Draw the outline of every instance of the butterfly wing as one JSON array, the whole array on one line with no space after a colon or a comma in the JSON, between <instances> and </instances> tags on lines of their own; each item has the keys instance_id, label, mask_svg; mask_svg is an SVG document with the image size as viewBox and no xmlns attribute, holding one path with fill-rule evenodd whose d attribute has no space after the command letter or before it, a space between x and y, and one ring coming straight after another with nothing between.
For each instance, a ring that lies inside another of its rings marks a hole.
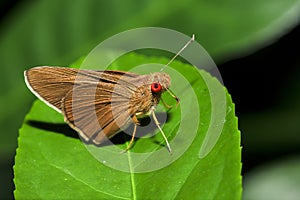
<instances>
[{"instance_id":1,"label":"butterfly wing","mask_svg":"<svg viewBox=\"0 0 300 200\"><path fill-rule=\"evenodd\" d=\"M40 99L45 102L45 103L59 112L61 112L61 101L68 92L72 89L76 75L78 70L69 68L52 67L48 67L36 67L28 70L24 72L25 80L28 88Z\"/></svg>"},{"instance_id":2,"label":"butterfly wing","mask_svg":"<svg viewBox=\"0 0 300 200\"><path fill-rule=\"evenodd\" d=\"M62 99L66 96L69 91L73 89L74 85L79 85L83 83L93 83L101 81L115 83L126 73L128 77L136 77L136 74L119 71L105 71L105 73L102 71L84 70L80 70L72 68L56 67L44 66L40 66L25 71L24 75L27 86L37 97L43 101L48 105L59 112L61 112L61 103Z\"/></svg>"},{"instance_id":3,"label":"butterfly wing","mask_svg":"<svg viewBox=\"0 0 300 200\"><path fill-rule=\"evenodd\" d=\"M144 77L133 73L118 71L104 71L82 70L58 67L46 67L36 67L29 70L25 71L25 80L28 86L34 94L54 109L63 114L66 122L74 129L87 141L91 141L96 144L99 144L111 137L131 122L131 117L136 111L130 105L130 99L141 83Z\"/></svg>"},{"instance_id":4,"label":"butterfly wing","mask_svg":"<svg viewBox=\"0 0 300 200\"><path fill-rule=\"evenodd\" d=\"M86 141L90 140L97 144L99 144L107 138L111 137L115 134L123 127L130 122L130 115L128 112L128 102L132 93L136 87L133 80L138 79L140 75L119 71L105 71L81 70L69 68L43 66L45 67L35 67L24 72L25 77L25 81L29 89L39 98L51 107L64 115L65 121L83 137ZM114 92L114 97L112 100L112 92Z\"/></svg>"},{"instance_id":5,"label":"butterfly wing","mask_svg":"<svg viewBox=\"0 0 300 200\"><path fill-rule=\"evenodd\" d=\"M90 84L82 84L79 86L75 86L65 97L62 102L62 111L66 122L74 129L87 141L91 141L96 144L100 144L117 133L122 128L129 124L131 119L128 110L128 102L131 95L125 94L119 94L117 98L112 99L112 87L116 84L106 83L94 84L88 83Z\"/></svg>"}]
</instances>

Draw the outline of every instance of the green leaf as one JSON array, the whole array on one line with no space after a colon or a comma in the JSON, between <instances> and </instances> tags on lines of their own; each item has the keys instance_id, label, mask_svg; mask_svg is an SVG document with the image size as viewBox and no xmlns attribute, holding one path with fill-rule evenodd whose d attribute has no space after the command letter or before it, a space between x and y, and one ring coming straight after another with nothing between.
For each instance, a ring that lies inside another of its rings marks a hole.
<instances>
[{"instance_id":1,"label":"green leaf","mask_svg":"<svg viewBox=\"0 0 300 200\"><path fill-rule=\"evenodd\" d=\"M22 199L143 199L241 199L241 159L240 136L237 126L237 118L235 117L234 106L229 95L223 86L214 78L204 71L200 71L189 65L174 61L171 68L166 69L172 79L171 89L182 99L179 108L173 108L168 111L169 120L164 124L163 129L170 141L174 154L170 154L164 146L164 141L157 129L143 134L145 138L136 139L133 148L126 153L120 154L120 150L125 148L128 143L128 139L121 137L122 132L114 137L120 137L122 142L111 145L99 147L82 143L75 132L70 129L63 121L63 117L40 101L35 101L20 130L17 153L14 166L15 198ZM131 53L120 58L112 67L124 70L133 70L133 67L148 63L167 63L169 59L142 56ZM221 124L216 124L212 117L217 113L212 113L212 98L222 98L212 95L221 88L226 96L225 118ZM201 149L210 126L223 126L222 131L214 146L206 146L206 153L201 155ZM168 94L164 94L163 98L169 104L176 103ZM201 118L193 118L198 111ZM191 85L182 84L183 78ZM140 159L137 155L147 154ZM175 72L179 72L182 76L177 76ZM162 107L158 106L158 112ZM143 130L143 126L137 128Z\"/></svg>"}]
</instances>

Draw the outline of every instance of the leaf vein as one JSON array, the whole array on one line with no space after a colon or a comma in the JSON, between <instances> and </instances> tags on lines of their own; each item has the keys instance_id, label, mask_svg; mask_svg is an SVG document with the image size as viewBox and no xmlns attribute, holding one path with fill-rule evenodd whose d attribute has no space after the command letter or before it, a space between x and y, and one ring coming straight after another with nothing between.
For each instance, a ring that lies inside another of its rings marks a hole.
<instances>
[{"instance_id":1,"label":"leaf vein","mask_svg":"<svg viewBox=\"0 0 300 200\"><path fill-rule=\"evenodd\" d=\"M84 182L84 181L77 177L69 171L53 164L54 163L49 163L50 165L59 170L65 173L66 174L67 174L73 178L77 181L78 181L87 186L93 190L95 190L97 192L113 197L120 199L125 199L129 200L130 198L123 197L115 195L114 194L102 191Z\"/></svg>"}]
</instances>

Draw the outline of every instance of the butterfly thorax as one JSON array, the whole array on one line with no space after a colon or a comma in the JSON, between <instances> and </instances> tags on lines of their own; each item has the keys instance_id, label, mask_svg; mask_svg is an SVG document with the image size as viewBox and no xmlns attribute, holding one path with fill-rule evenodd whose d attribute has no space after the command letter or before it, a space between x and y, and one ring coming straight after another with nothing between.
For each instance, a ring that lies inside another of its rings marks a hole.
<instances>
[{"instance_id":1,"label":"butterfly thorax","mask_svg":"<svg viewBox=\"0 0 300 200\"><path fill-rule=\"evenodd\" d=\"M168 74L162 73L152 73L154 74L146 75L144 76L144 80L142 84L132 93L129 104L129 111L131 115L131 116L138 115L147 115L151 109L155 108L159 102L161 97L161 94L169 88L170 84L170 78ZM155 87L158 87L158 90L155 90Z\"/></svg>"},{"instance_id":2,"label":"butterfly thorax","mask_svg":"<svg viewBox=\"0 0 300 200\"><path fill-rule=\"evenodd\" d=\"M161 92L159 93L152 94L154 93L152 93L149 85L142 85L144 86L140 86L132 95L130 99L129 106L129 114L130 112L131 116L136 115L146 115L150 111L152 107L156 107L156 106L159 102L161 96Z\"/></svg>"}]
</instances>

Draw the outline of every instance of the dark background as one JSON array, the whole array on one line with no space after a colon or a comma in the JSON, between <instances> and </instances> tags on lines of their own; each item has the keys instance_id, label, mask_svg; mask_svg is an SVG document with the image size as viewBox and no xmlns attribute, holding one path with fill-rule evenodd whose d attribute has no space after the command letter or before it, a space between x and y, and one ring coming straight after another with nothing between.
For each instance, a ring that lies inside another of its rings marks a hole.
<instances>
[{"instance_id":1,"label":"dark background","mask_svg":"<svg viewBox=\"0 0 300 200\"><path fill-rule=\"evenodd\" d=\"M264 41L251 41L257 44L244 45L241 52L241 47L224 49L219 51L215 43L209 41L209 33L217 31L219 27L207 25L208 31L203 26L200 19L199 24L195 24L195 20L191 19L191 25L186 18L176 18L178 13L193 12L188 9L173 8L171 2L166 11L156 11L159 13L170 12L168 16L162 18L158 23L148 23L146 19L139 19L143 22L135 22L136 16L132 16L132 24L125 25L118 28L113 27L121 20L123 16L116 16L112 19L107 19L110 13L103 13L105 29L89 33L86 37L74 45L66 42L65 47L58 47L56 52L49 51L51 55L32 59L22 58L12 55L10 60L16 59L21 60L9 66L0 66L1 71L1 77L8 76L9 80L1 86L1 95L5 96L1 102L1 115L8 115L1 118L1 138L3 137L0 157L0 191L1 199L13 199L13 169L15 150L17 146L17 131L34 98L24 86L17 90L13 83L22 84L22 71L26 68L44 63L59 65L67 65L86 53L102 40L120 31L136 27L147 26L162 26L175 29L189 35L193 31L200 36L199 40L203 41L203 45L216 61L226 87L231 95L236 106L236 114L239 119L239 127L241 131L243 151L242 157L245 186L244 191L247 192L247 181L251 182L251 176L252 172L264 173L277 164L288 163L299 155L300 129L299 122L300 100L299 96L300 60L299 55L300 37L300 26L293 22L288 28L283 26L277 28L278 33L266 37ZM6 37L9 33L13 34L16 21L24 15L26 9L36 6L36 1L1 1L0 24L0 37ZM22 51L23 57L34 57L38 50L29 45L36 45L27 41L28 52ZM82 25L66 34L61 30L56 30L54 34L58 35L62 33L68 35L80 35L77 31L82 32L84 28ZM128 10L137 10L145 5L138 5L134 8L134 3L130 1ZM11 47L1 41L0 46L9 50ZM33 32L39 31L30 26L24 25ZM108 6L118 9L118 2ZM93 22L98 26L103 22L98 19ZM25 42L20 39L20 41L10 41L11 46L18 42ZM98 9L105 12L104 3ZM268 166L264 170L260 171L260 166ZM16 104L22 104L18 109L14 109ZM248 21L241 18L241 25ZM72 5L71 0L63 6ZM220 33L220 39L224 35L231 33ZM11 94L12 90L16 90L16 95ZM73 50L77 47L83 47L79 50ZM20 80L11 80L13 76ZM25 38L31 33L24 33ZM49 44L55 46L61 40L56 43ZM199 12L203 8L199 5ZM17 67L16 63L22 65ZM272 166L267 165L273 162ZM107 31L110 27L112 31Z\"/></svg>"},{"instance_id":2,"label":"dark background","mask_svg":"<svg viewBox=\"0 0 300 200\"><path fill-rule=\"evenodd\" d=\"M293 129L289 129L289 125L294 126L298 124L290 124L294 121L287 122L285 112L295 112L300 121L300 114L297 109L297 105L299 102L299 68L300 64L299 60L300 30L300 26L297 26L288 33L280 38L272 44L259 50L254 53L244 57L231 60L219 65L219 69L222 75L223 80L236 105L236 112L239 119L242 135L243 157L243 171L246 172L256 166L287 155L299 154L300 151L298 138L294 141L287 137L300 134L300 128ZM279 133L278 127L285 128L284 132ZM268 150L270 142L273 146ZM271 118L261 118L268 115ZM269 134L264 133L266 130Z\"/></svg>"}]
</instances>

